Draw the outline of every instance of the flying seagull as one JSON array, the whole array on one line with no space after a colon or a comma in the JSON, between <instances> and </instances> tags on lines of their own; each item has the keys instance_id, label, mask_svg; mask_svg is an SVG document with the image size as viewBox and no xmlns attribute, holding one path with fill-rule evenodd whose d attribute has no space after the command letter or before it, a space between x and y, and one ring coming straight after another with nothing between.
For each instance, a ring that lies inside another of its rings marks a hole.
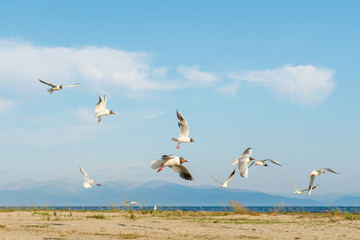
<instances>
[{"instance_id":1,"label":"flying seagull","mask_svg":"<svg viewBox=\"0 0 360 240\"><path fill-rule=\"evenodd\" d=\"M80 165L80 171L82 174L85 180L83 183L84 188L91 188L91 187L96 185L97 186L102 186L102 184L97 183L93 180L89 178L89 177L82 167Z\"/></svg>"},{"instance_id":2,"label":"flying seagull","mask_svg":"<svg viewBox=\"0 0 360 240\"><path fill-rule=\"evenodd\" d=\"M53 91L57 91L62 89L64 87L73 87L81 85L78 83L71 85L57 85L44 81L40 79L39 80L39 81L51 87L48 91L48 93L49 91L51 95Z\"/></svg>"},{"instance_id":3,"label":"flying seagull","mask_svg":"<svg viewBox=\"0 0 360 240\"><path fill-rule=\"evenodd\" d=\"M329 168L323 168L319 170L313 170L310 175L310 182L309 184L307 196L309 196L311 192L313 184L315 177L316 176L320 175L326 172L331 172L337 174L338 174L340 173L336 171Z\"/></svg>"},{"instance_id":4,"label":"flying seagull","mask_svg":"<svg viewBox=\"0 0 360 240\"><path fill-rule=\"evenodd\" d=\"M221 188L225 188L229 187L227 185L230 180L234 177L236 171L236 167L234 170L227 179L224 183L221 182L212 176L210 175L215 181L219 183Z\"/></svg>"},{"instance_id":5,"label":"flying seagull","mask_svg":"<svg viewBox=\"0 0 360 240\"><path fill-rule=\"evenodd\" d=\"M252 153L252 149L251 147L247 149L243 152L243 154L238 158L236 158L232 159L232 165L238 164L238 167L240 175L245 178L248 178L248 168L247 164L251 161L255 159L251 157L250 157Z\"/></svg>"},{"instance_id":6,"label":"flying seagull","mask_svg":"<svg viewBox=\"0 0 360 240\"><path fill-rule=\"evenodd\" d=\"M95 111L96 113L94 117L98 117L98 124L101 120L101 116L109 115L114 114L115 114L112 110L108 110L106 107L106 100L107 102L106 94L104 94L104 97L98 96L99 97L99 101L96 106Z\"/></svg>"},{"instance_id":7,"label":"flying seagull","mask_svg":"<svg viewBox=\"0 0 360 240\"><path fill-rule=\"evenodd\" d=\"M295 184L290 181L290 179L288 179L288 180L293 187L294 187L296 191L295 190L294 194L302 194L307 191L309 190L307 189L305 189L301 190L297 188ZM317 186L312 187L312 190L318 187L320 185L315 185Z\"/></svg>"},{"instance_id":8,"label":"flying seagull","mask_svg":"<svg viewBox=\"0 0 360 240\"><path fill-rule=\"evenodd\" d=\"M179 136L178 138L172 138L173 141L178 142L177 146L176 147L178 150L180 147L180 143L184 142L186 143L190 142L194 142L193 138L189 138L188 136L190 132L189 129L187 122L181 113L177 110L176 113L177 113L178 125L180 129Z\"/></svg>"},{"instance_id":9,"label":"flying seagull","mask_svg":"<svg viewBox=\"0 0 360 240\"><path fill-rule=\"evenodd\" d=\"M180 157L173 155L163 155L161 159L162 160L153 160L151 163L151 167L154 169L158 169L158 171L156 172L160 172L163 168L164 167L169 167L174 171L178 173L180 177L186 180L193 180L193 178L190 173L188 169L182 163L189 162L182 157Z\"/></svg>"},{"instance_id":10,"label":"flying seagull","mask_svg":"<svg viewBox=\"0 0 360 240\"><path fill-rule=\"evenodd\" d=\"M274 160L270 159L266 159L264 160L254 161L250 164L249 169L254 163L256 167L257 165L264 166L270 166L268 165L264 162L269 161L280 166L282 166L282 164Z\"/></svg>"}]
</instances>

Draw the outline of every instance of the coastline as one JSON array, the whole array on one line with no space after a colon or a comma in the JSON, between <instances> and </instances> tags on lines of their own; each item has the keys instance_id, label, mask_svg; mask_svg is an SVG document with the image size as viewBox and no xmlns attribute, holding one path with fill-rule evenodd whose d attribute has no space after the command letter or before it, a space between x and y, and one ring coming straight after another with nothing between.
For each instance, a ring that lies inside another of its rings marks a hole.
<instances>
[{"instance_id":1,"label":"coastline","mask_svg":"<svg viewBox=\"0 0 360 240\"><path fill-rule=\"evenodd\" d=\"M267 213L250 212L245 208L238 208L235 212L173 211L137 211L130 209L126 211L114 209L110 211L63 210L41 209L16 210L6 209L0 210L0 239L69 239L170 239L274 239L358 239L360 231L360 213L344 213L335 211L322 213L271 212Z\"/></svg>"}]
</instances>

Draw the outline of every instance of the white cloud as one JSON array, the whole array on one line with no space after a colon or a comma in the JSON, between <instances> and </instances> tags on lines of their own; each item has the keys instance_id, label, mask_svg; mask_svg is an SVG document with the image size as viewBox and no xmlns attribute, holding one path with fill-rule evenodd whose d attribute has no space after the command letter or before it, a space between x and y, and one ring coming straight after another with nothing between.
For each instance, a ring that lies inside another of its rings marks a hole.
<instances>
[{"instance_id":1,"label":"white cloud","mask_svg":"<svg viewBox=\"0 0 360 240\"><path fill-rule=\"evenodd\" d=\"M191 67L188 67L181 65L177 68L177 71L180 75L189 80L191 80L191 84L195 84L197 86L213 86L218 79L219 81L219 79L215 74L207 72L203 72L199 70L200 66L196 65Z\"/></svg>"},{"instance_id":2,"label":"white cloud","mask_svg":"<svg viewBox=\"0 0 360 240\"><path fill-rule=\"evenodd\" d=\"M177 88L176 83L167 81L158 81L157 78L165 76L167 68L153 68L148 63L151 56L147 54L139 52L127 52L105 47L98 47L90 46L81 48L63 47L40 47L29 44L16 41L0 40L0 85L11 87L17 89L28 89L33 88L34 82L37 78L42 78L47 81L62 84L85 81L95 87L107 85L118 87L124 87L133 90L140 90L144 89L157 90L167 90Z\"/></svg>"},{"instance_id":3,"label":"white cloud","mask_svg":"<svg viewBox=\"0 0 360 240\"><path fill-rule=\"evenodd\" d=\"M239 82L232 82L219 88L218 91L226 95L232 96L232 97L236 96L236 93L239 87Z\"/></svg>"},{"instance_id":4,"label":"white cloud","mask_svg":"<svg viewBox=\"0 0 360 240\"><path fill-rule=\"evenodd\" d=\"M325 68L319 68L309 65L300 65L298 66L285 66L281 68L259 71L251 71L243 74L231 73L229 74L229 78L247 81L258 84L269 89L276 94L290 99L295 102L303 104L307 104L319 102L326 98L332 91L335 87L335 84L333 80L334 70Z\"/></svg>"}]
</instances>

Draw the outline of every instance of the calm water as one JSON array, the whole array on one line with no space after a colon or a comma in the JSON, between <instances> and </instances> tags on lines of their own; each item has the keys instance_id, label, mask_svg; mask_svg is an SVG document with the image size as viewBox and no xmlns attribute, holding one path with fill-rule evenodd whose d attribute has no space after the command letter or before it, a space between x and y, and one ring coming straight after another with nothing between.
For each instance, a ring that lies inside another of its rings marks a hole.
<instances>
[{"instance_id":1,"label":"calm water","mask_svg":"<svg viewBox=\"0 0 360 240\"><path fill-rule=\"evenodd\" d=\"M355 206L351 207L347 206L346 207L342 206L293 206L282 207L264 206L255 207L255 205L251 207L247 207L248 210L255 212L271 212L275 211L284 212L327 212L332 211L349 212L356 213L360 212L360 206ZM39 207L30 206L26 207L18 207L8 206L6 207L0 207L0 209L51 209L58 210L62 209L69 210L79 210L96 211L101 210L108 211L116 209L125 210L129 210L129 207L95 206L67 206ZM167 211L174 211L178 210L185 211L198 211L219 212L223 212L227 211L230 212L234 210L230 207L218 206L177 206L173 207L163 206L158 206L156 210ZM149 210L153 209L153 206L144 206L143 209ZM130 206L134 210L141 210L136 206Z\"/></svg>"}]
</instances>

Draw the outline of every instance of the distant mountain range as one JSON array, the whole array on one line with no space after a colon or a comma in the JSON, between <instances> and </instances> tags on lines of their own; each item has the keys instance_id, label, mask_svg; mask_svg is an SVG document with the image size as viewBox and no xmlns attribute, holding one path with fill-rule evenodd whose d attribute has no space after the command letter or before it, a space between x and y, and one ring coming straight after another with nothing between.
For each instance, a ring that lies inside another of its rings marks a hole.
<instances>
[{"instance_id":1,"label":"distant mountain range","mask_svg":"<svg viewBox=\"0 0 360 240\"><path fill-rule=\"evenodd\" d=\"M296 196L292 197L288 197L241 189L237 189L229 188L225 189L209 186L199 186L195 187L182 185L163 181L152 181L145 183L141 183L127 182L122 180L107 182L101 187L95 187L88 189L84 189L81 182L75 182L69 179L60 179L40 182L28 179L0 186L0 206L97 206L122 205L122 201L137 201L143 205L172 206L229 206L229 200L239 201L246 206L360 206L360 193L352 194L333 194L312 196L308 198Z\"/></svg>"}]
</instances>

